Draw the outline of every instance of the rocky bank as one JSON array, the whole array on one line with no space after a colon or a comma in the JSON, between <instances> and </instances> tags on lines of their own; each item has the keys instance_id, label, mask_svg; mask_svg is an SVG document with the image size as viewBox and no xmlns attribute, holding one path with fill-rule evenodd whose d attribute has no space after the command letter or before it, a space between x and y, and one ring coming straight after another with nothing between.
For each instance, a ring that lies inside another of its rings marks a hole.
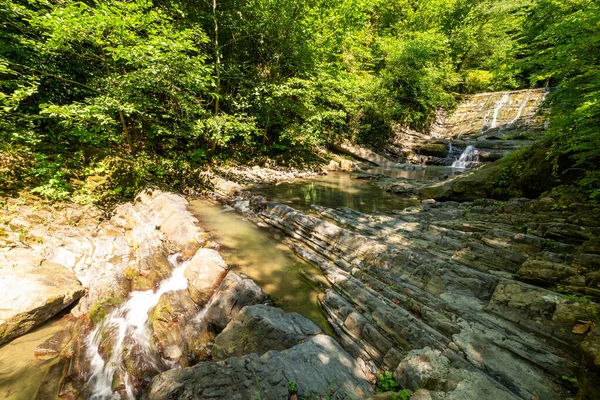
<instances>
[{"instance_id":1,"label":"rocky bank","mask_svg":"<svg viewBox=\"0 0 600 400\"><path fill-rule=\"evenodd\" d=\"M149 388L148 398L254 398L258 392L265 398L286 398L290 395L349 397L368 397L372 392L372 385L359 365L336 341L305 317L264 305L268 298L250 278L232 272L215 249L219 246L210 239L187 208L187 201L180 196L157 190L148 190L138 196L134 202L120 205L108 219L95 208L72 205L59 209L47 206L40 209L23 201L9 201L4 217L0 277L4 289L0 295L4 305L0 325L3 342L10 341L72 305L68 327L37 347L36 356L41 360L54 360L35 397L40 399L111 398L133 398Z\"/></svg>"},{"instance_id":2,"label":"rocky bank","mask_svg":"<svg viewBox=\"0 0 600 400\"><path fill-rule=\"evenodd\" d=\"M575 203L567 209L557 209L553 198L515 199L505 202L483 199L464 203L424 201L421 206L389 214L365 214L346 208L330 209L314 205L311 215L248 193L229 202L234 208L259 224L286 236L286 241L299 255L321 267L331 286L322 300L330 322L351 354L364 362L373 373L381 369L392 371L403 387L413 390L426 389L439 398L521 398L560 399L570 396L568 378L579 376L581 384L587 380L590 399L597 395L598 347L598 270L598 236L600 232L598 208ZM590 369L582 373L581 365Z\"/></svg>"}]
</instances>

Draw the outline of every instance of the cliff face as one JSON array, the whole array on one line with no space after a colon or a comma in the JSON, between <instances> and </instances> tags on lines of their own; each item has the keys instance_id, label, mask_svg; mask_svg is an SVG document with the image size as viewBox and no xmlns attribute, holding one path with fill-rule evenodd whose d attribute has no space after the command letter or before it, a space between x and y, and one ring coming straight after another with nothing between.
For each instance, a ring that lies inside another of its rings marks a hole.
<instances>
[{"instance_id":1,"label":"cliff face","mask_svg":"<svg viewBox=\"0 0 600 400\"><path fill-rule=\"evenodd\" d=\"M549 92L545 89L530 89L510 92L496 92L470 95L460 102L455 110L440 122L442 123L434 128L433 135L450 139L458 139L471 136L506 131L538 131L544 129L544 117L539 113L540 106Z\"/></svg>"},{"instance_id":2,"label":"cliff face","mask_svg":"<svg viewBox=\"0 0 600 400\"><path fill-rule=\"evenodd\" d=\"M387 150L396 157L408 162L441 165L451 165L469 145L477 149L480 161L494 161L511 152L527 146L543 136L545 125L544 111L541 106L549 91L545 89L530 89L510 92L496 92L471 95L464 98L452 112L439 112L436 121L427 132L420 132L403 127L396 127L396 133Z\"/></svg>"}]
</instances>

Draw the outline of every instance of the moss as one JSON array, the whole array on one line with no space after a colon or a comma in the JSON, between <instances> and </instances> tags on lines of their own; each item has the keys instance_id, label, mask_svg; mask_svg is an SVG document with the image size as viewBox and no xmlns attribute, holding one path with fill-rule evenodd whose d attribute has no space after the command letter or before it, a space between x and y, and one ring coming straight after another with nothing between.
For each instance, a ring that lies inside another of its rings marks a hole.
<instances>
[{"instance_id":1,"label":"moss","mask_svg":"<svg viewBox=\"0 0 600 400\"><path fill-rule=\"evenodd\" d=\"M551 189L558 184L558 180L553 174L552 165L547 159L547 155L550 145L549 141L542 141L511 155L499 161L499 168L488 180L486 187L492 198L507 199L511 197L524 197L535 198L541 195L542 193Z\"/></svg>"},{"instance_id":2,"label":"moss","mask_svg":"<svg viewBox=\"0 0 600 400\"><path fill-rule=\"evenodd\" d=\"M124 277L129 280L132 280L138 276L139 276L140 273L136 266L132 266L131 265L127 267L126 268L124 272Z\"/></svg>"},{"instance_id":3,"label":"moss","mask_svg":"<svg viewBox=\"0 0 600 400\"><path fill-rule=\"evenodd\" d=\"M117 296L102 299L95 303L91 308L89 312L89 316L92 321L97 324L103 320L109 312L117 306L124 302L125 298Z\"/></svg>"}]
</instances>

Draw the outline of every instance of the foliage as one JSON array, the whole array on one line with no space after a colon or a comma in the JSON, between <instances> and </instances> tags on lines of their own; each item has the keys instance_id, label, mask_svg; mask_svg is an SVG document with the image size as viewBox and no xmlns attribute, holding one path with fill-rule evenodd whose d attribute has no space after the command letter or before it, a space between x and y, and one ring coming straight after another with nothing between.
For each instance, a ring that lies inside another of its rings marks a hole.
<instances>
[{"instance_id":1,"label":"foliage","mask_svg":"<svg viewBox=\"0 0 600 400\"><path fill-rule=\"evenodd\" d=\"M385 372L377 376L377 392L382 393L390 391L397 392L400 388L400 384L395 380L391 371L385 371Z\"/></svg>"},{"instance_id":2,"label":"foliage","mask_svg":"<svg viewBox=\"0 0 600 400\"><path fill-rule=\"evenodd\" d=\"M558 86L548 99L552 104L550 137L541 147L511 158L490 184L502 196L524 193L521 189L533 181L532 194L560 184L575 188L594 202L600 197L599 146L599 6L594 0L420 0L343 0L339 1L237 0L213 3L202 1L99 0L94 2L31 0L6 0L0 3L0 173L4 191L27 189L53 200L74 199L81 202L109 201L132 196L145 184L168 184L180 190L206 184L198 172L208 164L228 162L259 163L268 160L297 167L321 160L317 148L345 140L374 144L388 140L396 123L427 130L438 108L452 108L459 94L545 85ZM552 179L538 179L547 169L546 164L552 165ZM535 163L527 160L528 154L535 154Z\"/></svg>"},{"instance_id":3,"label":"foliage","mask_svg":"<svg viewBox=\"0 0 600 400\"><path fill-rule=\"evenodd\" d=\"M297 386L295 382L293 381L289 381L288 384L289 388L289 392L292 394L297 393Z\"/></svg>"},{"instance_id":4,"label":"foliage","mask_svg":"<svg viewBox=\"0 0 600 400\"><path fill-rule=\"evenodd\" d=\"M600 65L600 5L595 1L579 0L567 2L552 0L539 0L531 10L521 41L524 56L520 63L533 85L543 84L557 87L546 100L551 105L550 124L547 137L542 143L513 156L511 160L503 161L503 169L490 181L495 190L506 191L502 196L523 194L534 197L551 188L557 195L567 198L579 197L579 201L597 203L600 198L600 151Z\"/></svg>"}]
</instances>

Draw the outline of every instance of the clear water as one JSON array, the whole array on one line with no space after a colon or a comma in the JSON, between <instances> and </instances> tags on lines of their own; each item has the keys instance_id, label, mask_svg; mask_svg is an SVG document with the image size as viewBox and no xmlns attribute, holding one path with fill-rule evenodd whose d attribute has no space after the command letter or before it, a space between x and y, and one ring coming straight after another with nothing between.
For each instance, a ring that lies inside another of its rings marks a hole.
<instances>
[{"instance_id":1,"label":"clear water","mask_svg":"<svg viewBox=\"0 0 600 400\"><path fill-rule=\"evenodd\" d=\"M223 207L205 199L191 200L191 211L199 220L202 227L211 233L211 239L221 245L220 253L228 264L237 272L245 274L257 282L275 304L288 312L297 312L311 319L327 332L331 332L318 299L327 282L318 268L301 260L285 245L236 213L223 211Z\"/></svg>"},{"instance_id":2,"label":"clear water","mask_svg":"<svg viewBox=\"0 0 600 400\"><path fill-rule=\"evenodd\" d=\"M68 323L67 318L57 317L24 335L0 347L0 399L13 400L34 399L39 387L51 366L58 362L58 358L48 360L38 359L35 355L35 349L55 334L64 329Z\"/></svg>"},{"instance_id":3,"label":"clear water","mask_svg":"<svg viewBox=\"0 0 600 400\"><path fill-rule=\"evenodd\" d=\"M348 207L364 213L381 212L388 212L394 210L399 210L419 204L417 200L403 198L385 191L367 180L352 179L348 173L331 172L327 175L275 185L268 185L249 189L253 193L261 195L271 200L287 205L308 213L312 204L317 204L328 208ZM403 171L408 173L417 171Z\"/></svg>"}]
</instances>

